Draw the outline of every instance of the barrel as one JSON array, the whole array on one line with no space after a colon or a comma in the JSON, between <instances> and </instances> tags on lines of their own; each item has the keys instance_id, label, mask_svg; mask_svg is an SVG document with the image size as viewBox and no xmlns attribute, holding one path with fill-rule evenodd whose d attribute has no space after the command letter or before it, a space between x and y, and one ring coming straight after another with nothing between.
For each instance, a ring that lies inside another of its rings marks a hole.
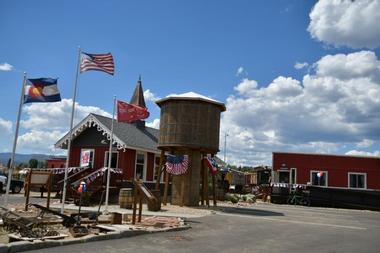
<instances>
[{"instance_id":1,"label":"barrel","mask_svg":"<svg viewBox=\"0 0 380 253\"><path fill-rule=\"evenodd\" d=\"M120 208L132 209L133 203L133 189L131 188L121 188L119 194L119 202Z\"/></svg>"}]
</instances>

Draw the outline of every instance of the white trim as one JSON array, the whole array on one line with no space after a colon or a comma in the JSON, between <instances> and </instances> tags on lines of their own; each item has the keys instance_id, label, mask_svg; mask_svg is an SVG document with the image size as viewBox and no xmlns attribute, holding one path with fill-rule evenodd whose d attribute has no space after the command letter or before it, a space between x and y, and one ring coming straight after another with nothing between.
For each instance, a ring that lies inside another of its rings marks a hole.
<instances>
[{"instance_id":1,"label":"white trim","mask_svg":"<svg viewBox=\"0 0 380 253\"><path fill-rule=\"evenodd\" d=\"M91 164L91 168L94 168L95 149L93 148L81 148L80 151L79 164L78 166L79 168L81 164L80 163L81 163L82 151L87 150L93 151L92 152L92 157Z\"/></svg>"},{"instance_id":2,"label":"white trim","mask_svg":"<svg viewBox=\"0 0 380 253\"><path fill-rule=\"evenodd\" d=\"M90 114L86 117L79 123L74 127L72 132L73 140L85 130L92 127L96 127L97 131L101 132L103 133L101 134L106 136L107 140L111 140L111 133L110 129L101 123L93 114ZM116 144L118 150L123 149L124 152L126 149L141 150L145 152L149 152L154 153L159 155L160 151L156 150L145 149L140 147L136 147L130 146L125 143L114 134L113 137L113 144ZM67 134L57 141L55 145L55 148L62 148L63 145L67 145L69 138L69 133L67 133Z\"/></svg>"},{"instance_id":3,"label":"white trim","mask_svg":"<svg viewBox=\"0 0 380 253\"><path fill-rule=\"evenodd\" d=\"M104 160L104 164L103 162L104 167L108 167L107 164L108 163L107 154L109 153L108 149L106 152L105 150ZM118 168L119 155L119 151L116 151L112 150L112 153L117 153L117 155L116 168ZM111 165L112 163L112 156L111 158Z\"/></svg>"},{"instance_id":4,"label":"white trim","mask_svg":"<svg viewBox=\"0 0 380 253\"><path fill-rule=\"evenodd\" d=\"M324 170L310 170L310 182L312 186L328 187L329 183L328 182L328 171ZM326 185L322 186L324 185L313 185L312 174L313 172L317 173L320 172L324 172L326 175Z\"/></svg>"},{"instance_id":5,"label":"white trim","mask_svg":"<svg viewBox=\"0 0 380 253\"><path fill-rule=\"evenodd\" d=\"M297 184L297 168L290 168L290 180L289 180L291 184ZM294 176L295 174L294 178L294 182L291 182L292 180L291 181L292 177L292 170L294 170L295 171Z\"/></svg>"},{"instance_id":6,"label":"white trim","mask_svg":"<svg viewBox=\"0 0 380 253\"><path fill-rule=\"evenodd\" d=\"M360 190L365 189L363 190L367 189L367 173L357 172L348 172L348 179L347 183L348 181L347 188L350 189L356 189ZM350 175L363 175L364 177L364 188L354 187L350 187Z\"/></svg>"},{"instance_id":7,"label":"white trim","mask_svg":"<svg viewBox=\"0 0 380 253\"><path fill-rule=\"evenodd\" d=\"M137 161L137 157L140 153L140 155L144 155L144 159L143 172L142 180L145 181L146 181L147 167L147 157L148 157L146 152L142 152L136 151L135 159L134 174L134 178L136 178L136 169Z\"/></svg>"}]
</instances>

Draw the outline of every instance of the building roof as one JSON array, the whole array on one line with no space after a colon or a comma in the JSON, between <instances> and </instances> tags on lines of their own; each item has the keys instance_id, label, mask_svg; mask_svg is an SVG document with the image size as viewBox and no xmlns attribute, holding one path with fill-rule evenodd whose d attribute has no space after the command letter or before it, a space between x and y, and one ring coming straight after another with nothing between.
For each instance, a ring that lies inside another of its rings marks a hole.
<instances>
[{"instance_id":1,"label":"building roof","mask_svg":"<svg viewBox=\"0 0 380 253\"><path fill-rule=\"evenodd\" d=\"M272 154L283 154L298 155L302 155L319 156L327 156L342 157L346 157L361 158L365 158L380 159L380 157L378 156L374 156L358 155L354 155L336 154L318 153L312 153L294 152L283 151L285 152L278 151L274 151L276 152L272 152Z\"/></svg>"},{"instance_id":2,"label":"building roof","mask_svg":"<svg viewBox=\"0 0 380 253\"><path fill-rule=\"evenodd\" d=\"M153 128L147 127L143 124L128 123L118 122L115 119L114 124L114 130L113 141L118 149L135 149L152 152L159 152L157 148L159 132L159 130ZM108 140L110 140L111 132L111 126L112 122L111 118L91 113L78 124L73 128L73 140L84 131L88 128L92 127L96 127L99 132L106 136ZM69 133L68 133L56 142L55 147L58 148L62 148L66 150L69 138Z\"/></svg>"},{"instance_id":3,"label":"building roof","mask_svg":"<svg viewBox=\"0 0 380 253\"><path fill-rule=\"evenodd\" d=\"M224 103L218 101L205 96L199 94L194 92L186 92L188 93L178 94L171 94L167 96L166 97L156 101L156 104L160 106L163 102L170 100L192 100L201 101L218 105L221 109L221 111L225 111L226 109Z\"/></svg>"}]
</instances>

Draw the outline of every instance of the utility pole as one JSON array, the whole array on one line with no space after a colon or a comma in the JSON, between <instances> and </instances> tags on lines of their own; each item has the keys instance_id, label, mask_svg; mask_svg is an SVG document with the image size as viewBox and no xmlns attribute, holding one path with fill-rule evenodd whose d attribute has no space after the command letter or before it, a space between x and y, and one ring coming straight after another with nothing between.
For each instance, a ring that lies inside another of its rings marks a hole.
<instances>
[{"instance_id":1,"label":"utility pole","mask_svg":"<svg viewBox=\"0 0 380 253\"><path fill-rule=\"evenodd\" d=\"M224 138L225 136L224 141L224 163L227 164L226 161L226 148L227 140L227 136L230 136L226 133L228 132L225 132L225 134Z\"/></svg>"}]
</instances>

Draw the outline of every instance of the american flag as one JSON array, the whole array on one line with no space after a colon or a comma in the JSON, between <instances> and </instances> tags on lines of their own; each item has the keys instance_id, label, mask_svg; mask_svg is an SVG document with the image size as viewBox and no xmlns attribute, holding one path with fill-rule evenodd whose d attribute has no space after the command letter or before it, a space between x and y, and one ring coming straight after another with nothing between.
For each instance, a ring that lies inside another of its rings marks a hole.
<instances>
[{"instance_id":1,"label":"american flag","mask_svg":"<svg viewBox=\"0 0 380 253\"><path fill-rule=\"evenodd\" d=\"M166 161L167 161L165 165L166 165L166 171L170 174L176 175L180 175L185 174L188 168L188 156L186 155L181 155L177 156L173 155L168 155Z\"/></svg>"},{"instance_id":2,"label":"american flag","mask_svg":"<svg viewBox=\"0 0 380 253\"><path fill-rule=\"evenodd\" d=\"M114 74L114 64L113 57L111 53L103 54L91 54L83 52L81 54L80 73L90 70L93 70L102 71L112 75Z\"/></svg>"}]
</instances>

